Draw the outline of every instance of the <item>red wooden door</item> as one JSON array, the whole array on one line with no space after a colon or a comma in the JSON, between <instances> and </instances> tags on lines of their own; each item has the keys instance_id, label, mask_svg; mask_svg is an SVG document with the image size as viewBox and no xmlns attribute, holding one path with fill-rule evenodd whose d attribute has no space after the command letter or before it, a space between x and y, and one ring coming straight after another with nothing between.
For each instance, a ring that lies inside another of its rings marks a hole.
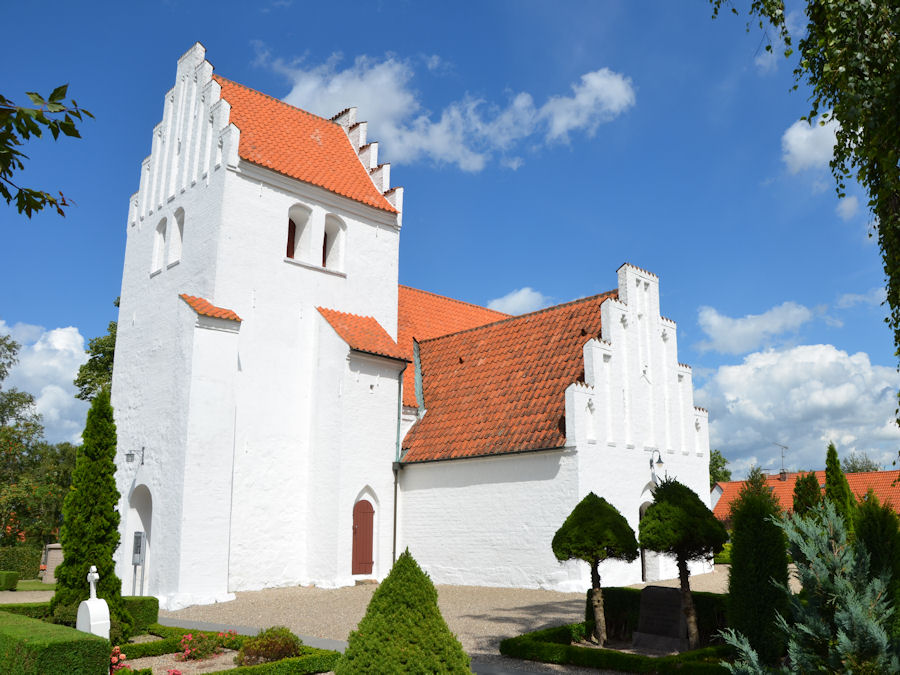
<instances>
[{"instance_id":1,"label":"red wooden door","mask_svg":"<svg viewBox=\"0 0 900 675\"><path fill-rule=\"evenodd\" d=\"M374 508L368 500L361 500L355 504L353 511L352 570L352 574L371 574L373 566L373 530Z\"/></svg>"}]
</instances>

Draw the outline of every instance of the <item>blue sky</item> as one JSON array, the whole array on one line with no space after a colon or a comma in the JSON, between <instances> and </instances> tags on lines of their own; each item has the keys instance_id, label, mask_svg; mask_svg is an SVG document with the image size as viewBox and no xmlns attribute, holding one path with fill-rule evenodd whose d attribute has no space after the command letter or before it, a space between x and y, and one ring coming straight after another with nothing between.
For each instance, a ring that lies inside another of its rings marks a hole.
<instances>
[{"instance_id":1,"label":"blue sky","mask_svg":"<svg viewBox=\"0 0 900 675\"><path fill-rule=\"evenodd\" d=\"M784 443L788 468L822 468L827 440L835 440L842 456L856 449L888 464L896 455L900 433L892 423L899 383L890 331L884 326L883 275L863 192L851 185L847 199L838 201L828 169L833 130L798 122L808 109L806 88L791 93L793 62L763 52L764 37L731 14L714 21L706 1L672 2L309 3L280 0L273 2L58 3L18 3L5 8L5 21L20 28L7 37L3 95L16 100L68 81L70 94L97 117L82 126L83 139L31 142L21 184L62 191L77 203L63 220L50 212L28 219L0 206L2 228L0 330L11 332L24 346L10 383L36 394L50 441L78 437L86 411L70 385L88 339L105 332L121 282L128 197L137 189L140 161L149 153L152 127L161 119L163 95L173 85L176 59L199 40L217 73L326 116L354 104L392 170L392 184L405 186L400 276L401 283L516 312L611 289L619 264L628 261L660 275L662 312L679 325L679 359L694 366L696 402L710 409L712 439L741 475L753 461L777 469Z\"/></svg>"}]
</instances>

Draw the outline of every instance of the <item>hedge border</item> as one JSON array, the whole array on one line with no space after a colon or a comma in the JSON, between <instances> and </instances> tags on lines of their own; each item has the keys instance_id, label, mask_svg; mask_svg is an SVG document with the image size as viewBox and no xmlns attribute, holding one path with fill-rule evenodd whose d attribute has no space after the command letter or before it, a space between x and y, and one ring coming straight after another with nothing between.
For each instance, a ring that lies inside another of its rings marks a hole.
<instances>
[{"instance_id":1,"label":"hedge border","mask_svg":"<svg viewBox=\"0 0 900 675\"><path fill-rule=\"evenodd\" d=\"M0 547L0 569L18 571L21 579L37 579L43 553L43 548L26 545L21 545Z\"/></svg>"},{"instance_id":2,"label":"hedge border","mask_svg":"<svg viewBox=\"0 0 900 675\"><path fill-rule=\"evenodd\" d=\"M132 618L133 622L133 634L140 634L145 632L150 625L157 624L158 620L159 602L158 598L151 596L123 596L122 600L126 610Z\"/></svg>"},{"instance_id":3,"label":"hedge border","mask_svg":"<svg viewBox=\"0 0 900 675\"><path fill-rule=\"evenodd\" d=\"M8 571L4 570L0 572L0 591L16 591L16 586L20 576L18 571Z\"/></svg>"},{"instance_id":4,"label":"hedge border","mask_svg":"<svg viewBox=\"0 0 900 675\"><path fill-rule=\"evenodd\" d=\"M731 648L726 645L711 646L671 656L652 657L599 648L583 647L571 644L573 633L583 635L586 628L585 622L539 630L503 640L500 644L500 653L510 657L555 664L638 673L682 673L715 674L729 672L719 662L732 656Z\"/></svg>"},{"instance_id":5,"label":"hedge border","mask_svg":"<svg viewBox=\"0 0 900 675\"><path fill-rule=\"evenodd\" d=\"M0 611L0 672L14 672L20 675L95 675L108 669L110 648L108 640L64 626L49 623L26 616Z\"/></svg>"}]
</instances>

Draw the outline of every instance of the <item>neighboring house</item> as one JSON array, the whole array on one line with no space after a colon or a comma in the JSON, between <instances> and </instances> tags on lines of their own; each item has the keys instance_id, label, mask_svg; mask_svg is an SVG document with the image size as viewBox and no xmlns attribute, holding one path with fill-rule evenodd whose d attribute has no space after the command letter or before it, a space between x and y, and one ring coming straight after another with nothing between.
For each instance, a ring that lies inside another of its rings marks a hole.
<instances>
[{"instance_id":1,"label":"neighboring house","mask_svg":"<svg viewBox=\"0 0 900 675\"><path fill-rule=\"evenodd\" d=\"M586 564L555 561L550 544L553 534L589 490L616 505L635 530L661 475L675 476L707 500L709 454L707 412L693 406L691 367L677 363L677 325L659 314L659 278L628 263L617 271L617 289L517 317L397 284L403 189L390 187L390 173L352 108L325 120L219 76L198 43L181 58L129 211L112 395L119 435L117 470L123 544L117 563L127 594L140 589L135 578L168 609L229 599L234 591L300 584L338 586L387 575L395 556L407 546L435 582L582 590L590 583ZM674 561L646 552L638 562L603 565L604 584L621 584L676 576ZM132 569L132 543L137 532L146 535L145 563Z\"/></svg>"},{"instance_id":2,"label":"neighboring house","mask_svg":"<svg viewBox=\"0 0 900 675\"><path fill-rule=\"evenodd\" d=\"M888 503L900 514L900 470L850 473L845 474L852 492L858 501L863 500L871 487L881 504ZM731 504L738 496L744 485L743 480L742 481L717 482L711 492L710 502L715 516L722 522L729 522ZM766 476L767 484L783 509L788 512L792 511L794 486L801 472L783 472ZM814 471L823 494L825 486L825 471Z\"/></svg>"}]
</instances>

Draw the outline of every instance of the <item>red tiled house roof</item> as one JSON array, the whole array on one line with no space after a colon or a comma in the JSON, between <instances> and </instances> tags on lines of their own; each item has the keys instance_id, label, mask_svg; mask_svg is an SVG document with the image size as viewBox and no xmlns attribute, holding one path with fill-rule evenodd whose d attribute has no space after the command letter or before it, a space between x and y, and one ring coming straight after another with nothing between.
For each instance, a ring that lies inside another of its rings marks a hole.
<instances>
[{"instance_id":1,"label":"red tiled house roof","mask_svg":"<svg viewBox=\"0 0 900 675\"><path fill-rule=\"evenodd\" d=\"M203 298L182 293L179 296L196 312L201 315L216 318L241 322L242 320L234 311L213 305L208 301Z\"/></svg>"},{"instance_id":2,"label":"red tiled house roof","mask_svg":"<svg viewBox=\"0 0 900 675\"><path fill-rule=\"evenodd\" d=\"M379 323L372 316L361 316L321 307L316 307L320 313L344 341L354 350L391 358L399 360L408 360L403 352Z\"/></svg>"},{"instance_id":3,"label":"red tiled house roof","mask_svg":"<svg viewBox=\"0 0 900 675\"><path fill-rule=\"evenodd\" d=\"M857 500L864 498L870 486L882 504L890 503L896 511L900 512L900 484L893 485L900 475L900 470L852 473L845 474L850 488ZM778 499L781 506L785 511L792 511L794 486L799 473L785 473L786 479L782 481L779 474L767 475L767 484ZM717 484L723 491L713 510L713 514L721 521L729 520L731 504L738 496L744 485L744 481L717 482ZM825 485L825 471L815 471L816 477L820 487Z\"/></svg>"},{"instance_id":4,"label":"red tiled house roof","mask_svg":"<svg viewBox=\"0 0 900 675\"><path fill-rule=\"evenodd\" d=\"M509 315L493 310L406 286L400 285L398 289L398 342L408 360L413 361L413 340L422 341L465 330L507 318ZM415 370L408 367L403 376L403 405L413 407L417 405L415 393Z\"/></svg>"},{"instance_id":5,"label":"red tiled house roof","mask_svg":"<svg viewBox=\"0 0 900 675\"><path fill-rule=\"evenodd\" d=\"M617 290L419 343L426 414L408 433L403 441L404 463L481 456L562 447L565 443L565 389L572 383L583 380L583 344L601 334L601 304L608 299L617 297Z\"/></svg>"},{"instance_id":6,"label":"red tiled house roof","mask_svg":"<svg viewBox=\"0 0 900 675\"><path fill-rule=\"evenodd\" d=\"M341 126L335 122L322 118L217 75L212 77L221 86L221 97L231 105L230 120L240 131L238 154L244 160L268 168L284 175L322 188L370 206L393 213L398 212L376 187Z\"/></svg>"}]
</instances>

